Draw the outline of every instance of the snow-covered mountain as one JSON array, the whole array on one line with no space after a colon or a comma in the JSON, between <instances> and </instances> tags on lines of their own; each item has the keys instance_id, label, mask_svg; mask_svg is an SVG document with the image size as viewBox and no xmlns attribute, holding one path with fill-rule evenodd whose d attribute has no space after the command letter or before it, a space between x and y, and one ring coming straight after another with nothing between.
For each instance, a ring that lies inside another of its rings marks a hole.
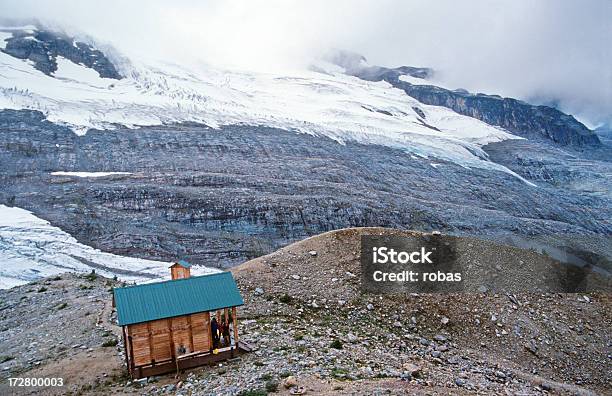
<instances>
[{"instance_id":1,"label":"snow-covered mountain","mask_svg":"<svg viewBox=\"0 0 612 396\"><path fill-rule=\"evenodd\" d=\"M284 74L270 74L218 69L208 65L191 68L169 63L144 64L136 59L121 65L123 78L104 78L93 68L66 58L58 53L53 59L56 65L53 71L39 66L28 57L21 59L13 55L21 55L24 39L28 45L45 40L56 46L58 40L70 40L69 45L78 48L85 45L71 39L43 36L33 25L15 28L0 28L0 108L38 110L44 113L49 121L68 125L77 133L85 133L89 128L108 129L118 124L132 127L187 122L199 122L214 128L232 124L260 125L329 137L340 143L351 141L401 148L415 155L444 159L468 166L510 171L505 167L489 161L480 147L485 144L519 137L499 128L457 113L444 107L425 105L384 81L372 82L345 74L345 70L337 65L320 60L315 61L311 70L295 71ZM21 40L15 45L20 51L10 50L11 40Z\"/></svg>"},{"instance_id":2,"label":"snow-covered mountain","mask_svg":"<svg viewBox=\"0 0 612 396\"><path fill-rule=\"evenodd\" d=\"M1 205L0 242L0 288L68 270L91 271L138 281L166 274L166 262L184 255L205 266L228 267L310 235L343 227L380 226L468 235L545 250L579 263L612 268L611 224L610 153L595 134L571 116L547 106L535 106L519 100L440 87L430 69L404 66L393 69L371 65L361 56L340 51L312 61L310 69L273 73L221 69L207 64L185 66L168 62L126 59L96 45L34 26L0 27L0 201ZM116 254L103 253L87 244ZM130 259L125 255L155 260Z\"/></svg>"}]
</instances>

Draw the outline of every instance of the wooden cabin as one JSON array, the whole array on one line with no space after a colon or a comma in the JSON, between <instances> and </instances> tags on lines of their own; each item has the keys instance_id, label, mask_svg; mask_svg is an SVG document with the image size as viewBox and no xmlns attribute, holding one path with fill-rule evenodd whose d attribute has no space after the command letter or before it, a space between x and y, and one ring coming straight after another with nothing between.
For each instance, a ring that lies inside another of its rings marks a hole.
<instances>
[{"instance_id":1,"label":"wooden cabin","mask_svg":"<svg viewBox=\"0 0 612 396\"><path fill-rule=\"evenodd\" d=\"M179 261L170 267L173 280L119 288L114 289L114 302L117 310L118 324L122 327L122 331L128 370L132 378L141 378L185 369L233 357L242 352L250 350L245 343L239 342L237 323L237 307L243 305L243 301L231 272L223 272L202 276L190 276L190 267L189 263ZM213 317L219 325L223 322L230 324L230 339L228 344L217 343L216 348L211 323Z\"/></svg>"}]
</instances>

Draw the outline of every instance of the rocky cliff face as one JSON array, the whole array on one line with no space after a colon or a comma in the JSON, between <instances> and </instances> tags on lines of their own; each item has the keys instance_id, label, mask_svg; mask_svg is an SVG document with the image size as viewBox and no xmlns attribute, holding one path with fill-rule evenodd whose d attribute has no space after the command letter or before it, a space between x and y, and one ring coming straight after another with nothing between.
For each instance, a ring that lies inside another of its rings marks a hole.
<instances>
[{"instance_id":1,"label":"rocky cliff face","mask_svg":"<svg viewBox=\"0 0 612 396\"><path fill-rule=\"evenodd\" d=\"M77 64L82 64L97 71L101 77L106 78L118 79L122 78L111 61L102 52L88 44L76 41L72 38L58 33L45 30L11 30L12 36L6 40L6 46L2 51L17 58L31 61L35 68L48 75L52 75L57 69L57 57L61 56Z\"/></svg>"},{"instance_id":2,"label":"rocky cliff face","mask_svg":"<svg viewBox=\"0 0 612 396\"><path fill-rule=\"evenodd\" d=\"M193 124L101 131L90 130L85 136L77 136L67 128L50 123L38 112L6 110L0 113L0 185L0 202L25 208L69 232L82 242L117 254L167 260L186 255L196 264L230 266L307 236L334 229L355 226L379 226L423 230L437 229L458 234L476 235L517 244L524 240L532 241L532 248L562 254L563 258L605 266L612 253L609 245L611 206L608 196L591 195L533 178L540 186L534 187L507 173L474 168L468 169L449 162L413 157L400 150L381 146L350 143L343 145L329 139L269 128L248 126L227 126L217 130ZM51 175L52 171L124 171L132 174L93 178Z\"/></svg>"},{"instance_id":3,"label":"rocky cliff face","mask_svg":"<svg viewBox=\"0 0 612 396\"><path fill-rule=\"evenodd\" d=\"M430 85L415 85L399 79L400 75L408 75L419 78L426 78L432 71L428 69L403 67L395 69L391 69L380 67L369 67L349 70L355 76L373 81L379 81L384 80L425 104L448 107L460 114L469 116L480 120L492 125L499 126L519 136L534 140L547 140L563 145L577 148L601 146L601 142L595 133L571 116L551 107L545 106L536 106L515 99L483 94L472 94L462 90L453 91Z\"/></svg>"},{"instance_id":4,"label":"rocky cliff face","mask_svg":"<svg viewBox=\"0 0 612 396\"><path fill-rule=\"evenodd\" d=\"M557 146L526 140L513 140L489 144L484 147L490 159L515 171L526 179L566 189L570 189L588 195L595 195L607 198L612 198L612 180L606 176L612 173L612 164L605 158L612 158L612 149L605 146L595 149L581 155L566 151Z\"/></svg>"}]
</instances>

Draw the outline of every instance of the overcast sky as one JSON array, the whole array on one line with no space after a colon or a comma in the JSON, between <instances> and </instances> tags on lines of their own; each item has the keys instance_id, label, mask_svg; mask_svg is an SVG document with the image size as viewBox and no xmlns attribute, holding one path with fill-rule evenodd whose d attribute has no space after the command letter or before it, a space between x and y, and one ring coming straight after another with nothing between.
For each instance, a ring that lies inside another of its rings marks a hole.
<instances>
[{"instance_id":1,"label":"overcast sky","mask_svg":"<svg viewBox=\"0 0 612 396\"><path fill-rule=\"evenodd\" d=\"M60 26L70 32L82 32L111 44L129 57L163 57L182 62L202 59L210 63L267 71L304 66L313 57L329 48L340 48L360 52L373 64L389 66L409 65L433 67L446 85L519 98L540 103L554 103L592 127L604 122L612 123L612 0L555 0L459 1L329 0L290 1L286 0L144 1L70 1L0 0L0 13L3 17L34 18Z\"/></svg>"}]
</instances>

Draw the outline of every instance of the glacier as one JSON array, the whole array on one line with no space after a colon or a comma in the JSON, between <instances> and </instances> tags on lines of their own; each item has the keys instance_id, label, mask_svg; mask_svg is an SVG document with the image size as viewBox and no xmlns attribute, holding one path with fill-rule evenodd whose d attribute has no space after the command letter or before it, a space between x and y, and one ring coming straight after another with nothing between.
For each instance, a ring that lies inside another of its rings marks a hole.
<instances>
[{"instance_id":1,"label":"glacier","mask_svg":"<svg viewBox=\"0 0 612 396\"><path fill-rule=\"evenodd\" d=\"M222 69L206 64L187 66L164 62L129 60L120 65L124 79L103 78L94 70L58 55L57 70L50 76L36 69L31 61L19 59L0 51L0 108L37 110L45 114L49 121L68 126L78 134L84 134L90 129L112 129L119 125L133 128L194 121L215 129L227 125L243 125L264 126L331 138L341 144L350 141L399 148L413 155L450 161L465 166L498 170L520 177L505 167L490 161L481 147L489 143L522 138L502 129L442 107L425 105L384 81L374 82L345 74L342 69L328 62L318 59L310 70L293 70L278 74Z\"/></svg>"},{"instance_id":2,"label":"glacier","mask_svg":"<svg viewBox=\"0 0 612 396\"><path fill-rule=\"evenodd\" d=\"M94 270L98 274L108 277L116 276L123 281L141 283L170 278L169 267L172 263L127 257L106 253L80 243L73 237L59 228L21 208L0 205L0 260L2 267L0 274L0 289L5 289L31 282L44 277L52 276L66 272L88 273ZM197 265L192 268L193 275L202 275L220 271L216 269Z\"/></svg>"}]
</instances>

